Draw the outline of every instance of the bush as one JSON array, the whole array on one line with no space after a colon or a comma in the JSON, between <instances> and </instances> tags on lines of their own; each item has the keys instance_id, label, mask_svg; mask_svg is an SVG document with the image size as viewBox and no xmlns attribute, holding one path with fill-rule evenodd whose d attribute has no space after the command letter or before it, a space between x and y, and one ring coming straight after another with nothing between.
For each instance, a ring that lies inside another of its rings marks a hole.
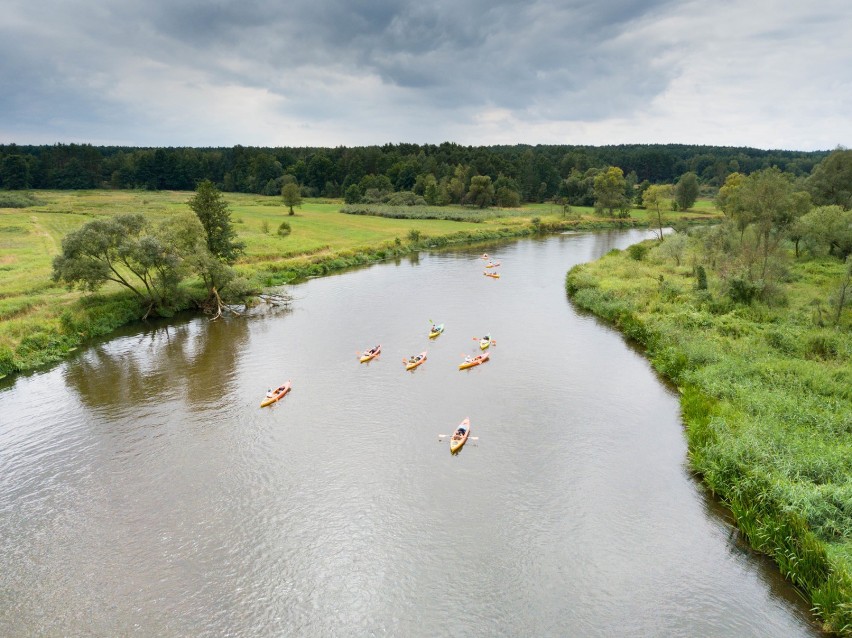
<instances>
[{"instance_id":1,"label":"bush","mask_svg":"<svg viewBox=\"0 0 852 638\"><path fill-rule=\"evenodd\" d=\"M420 231L415 229L411 229L407 235L409 242L414 243L418 242L421 237Z\"/></svg>"},{"instance_id":2,"label":"bush","mask_svg":"<svg viewBox=\"0 0 852 638\"><path fill-rule=\"evenodd\" d=\"M642 261L648 253L649 249L648 245L643 243L633 244L627 248L627 252L630 258L637 261Z\"/></svg>"},{"instance_id":3,"label":"bush","mask_svg":"<svg viewBox=\"0 0 852 638\"><path fill-rule=\"evenodd\" d=\"M40 204L41 202L36 197L29 193L13 192L0 192L0 208L24 208Z\"/></svg>"},{"instance_id":4,"label":"bush","mask_svg":"<svg viewBox=\"0 0 852 638\"><path fill-rule=\"evenodd\" d=\"M706 271L703 265L698 265L696 268L696 290L707 290L707 278Z\"/></svg>"},{"instance_id":5,"label":"bush","mask_svg":"<svg viewBox=\"0 0 852 638\"><path fill-rule=\"evenodd\" d=\"M763 288L762 281L753 282L742 277L735 277L728 281L728 295L734 303L750 304L759 296Z\"/></svg>"},{"instance_id":6,"label":"bush","mask_svg":"<svg viewBox=\"0 0 852 638\"><path fill-rule=\"evenodd\" d=\"M284 221L279 226L277 232L280 236L288 236L291 232L291 226L288 222Z\"/></svg>"}]
</instances>

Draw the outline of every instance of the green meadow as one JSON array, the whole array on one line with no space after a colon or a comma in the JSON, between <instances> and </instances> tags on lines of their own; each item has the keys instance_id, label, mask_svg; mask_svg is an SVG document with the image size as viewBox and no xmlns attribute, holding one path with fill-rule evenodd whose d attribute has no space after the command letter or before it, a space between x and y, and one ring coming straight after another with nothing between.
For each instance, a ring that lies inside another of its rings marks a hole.
<instances>
[{"instance_id":1,"label":"green meadow","mask_svg":"<svg viewBox=\"0 0 852 638\"><path fill-rule=\"evenodd\" d=\"M63 237L94 218L139 211L155 222L186 209L192 192L120 190L91 190L87 191L38 191L7 198L7 206L29 197L26 208L0 208L0 375L29 369L60 359L89 337L101 336L142 316L141 308L122 290L110 284L91 296L67 289L51 280L52 260L60 252ZM341 200L308 199L291 216L279 197L225 193L234 226L247 251L234 266L260 288L288 283L304 276L314 276L416 250L454 243L483 241L576 227L598 227L612 223L623 225L626 220L603 220L590 209L573 209L567 217L555 204L535 204L512 210L491 209L471 222L426 218L413 206L406 218L390 218L375 214L341 214ZM451 216L478 215L476 208L448 207L442 210ZM630 223L644 223L644 211L634 209ZM282 236L277 230L283 221L290 225L290 233ZM704 218L703 213L689 213L683 217Z\"/></svg>"},{"instance_id":2,"label":"green meadow","mask_svg":"<svg viewBox=\"0 0 852 638\"><path fill-rule=\"evenodd\" d=\"M596 262L575 267L567 274L566 287L576 303L615 324L623 333L643 345L655 368L679 387L692 468L732 511L740 528L754 548L775 558L783 574L804 592L831 631L852 634L852 308L846 307L837 323L829 304L844 276L844 264L835 258L788 259L787 272L773 303L734 304L727 297L722 281L708 270L706 288L698 283L696 264L702 263L696 248L684 255L679 264L652 249L645 255L636 246L626 251L614 251Z\"/></svg>"}]
</instances>

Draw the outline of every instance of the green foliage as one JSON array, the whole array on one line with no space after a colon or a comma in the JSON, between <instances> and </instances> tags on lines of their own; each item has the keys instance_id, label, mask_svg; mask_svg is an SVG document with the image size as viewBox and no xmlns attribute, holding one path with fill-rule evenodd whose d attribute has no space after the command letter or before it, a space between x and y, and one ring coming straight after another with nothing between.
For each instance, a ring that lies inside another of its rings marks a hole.
<instances>
[{"instance_id":1,"label":"green foliage","mask_svg":"<svg viewBox=\"0 0 852 638\"><path fill-rule=\"evenodd\" d=\"M196 242L169 231L169 220L159 234L151 231L148 223L142 214L127 214L108 219L95 219L62 239L62 253L53 260L53 279L88 291L96 291L108 281L115 282L129 289L142 301L162 312L177 298L177 287L183 277L182 258L195 247Z\"/></svg>"},{"instance_id":2,"label":"green foliage","mask_svg":"<svg viewBox=\"0 0 852 638\"><path fill-rule=\"evenodd\" d=\"M294 206L300 206L302 203L301 191L297 183L287 183L282 187L281 194L284 205L288 207L289 210L288 215L294 215Z\"/></svg>"},{"instance_id":3,"label":"green foliage","mask_svg":"<svg viewBox=\"0 0 852 638\"><path fill-rule=\"evenodd\" d=\"M0 208L25 208L41 204L40 200L30 193L26 192L4 192L0 191Z\"/></svg>"},{"instance_id":4,"label":"green foliage","mask_svg":"<svg viewBox=\"0 0 852 638\"><path fill-rule=\"evenodd\" d=\"M691 208L695 203L698 197L699 191L699 187L698 176L693 172L688 172L681 176L674 188L674 196L679 211L685 211Z\"/></svg>"},{"instance_id":5,"label":"green foliage","mask_svg":"<svg viewBox=\"0 0 852 638\"><path fill-rule=\"evenodd\" d=\"M396 206L362 204L344 206L340 209L341 213L353 215L367 215L400 219L433 219L464 222L479 223L498 217L513 216L524 216L529 215L529 211L520 210L516 211L493 211L452 207L408 206Z\"/></svg>"},{"instance_id":6,"label":"green foliage","mask_svg":"<svg viewBox=\"0 0 852 638\"><path fill-rule=\"evenodd\" d=\"M363 195L360 187L356 184L352 184L345 190L344 200L346 204L356 204L361 203Z\"/></svg>"},{"instance_id":7,"label":"green foliage","mask_svg":"<svg viewBox=\"0 0 852 638\"><path fill-rule=\"evenodd\" d=\"M631 259L638 261L642 261L647 255L650 249L650 247L645 243L640 243L631 245L627 248L627 252Z\"/></svg>"},{"instance_id":8,"label":"green foliage","mask_svg":"<svg viewBox=\"0 0 852 638\"><path fill-rule=\"evenodd\" d=\"M672 259L679 266L682 260L688 244L689 238L685 233L677 232L672 234L665 236L662 242L654 248L654 253L665 259Z\"/></svg>"},{"instance_id":9,"label":"green foliage","mask_svg":"<svg viewBox=\"0 0 852 638\"><path fill-rule=\"evenodd\" d=\"M665 224L665 216L664 211L671 207L672 189L670 185L648 185L644 190L642 197L642 204L651 214L657 228L658 237L662 242L663 236L663 228Z\"/></svg>"},{"instance_id":10,"label":"green foliage","mask_svg":"<svg viewBox=\"0 0 852 638\"><path fill-rule=\"evenodd\" d=\"M707 275L704 266L700 264L696 266L696 290L707 290L708 285L707 282Z\"/></svg>"},{"instance_id":11,"label":"green foliage","mask_svg":"<svg viewBox=\"0 0 852 638\"><path fill-rule=\"evenodd\" d=\"M595 210L601 213L606 212L612 216L615 211L619 211L619 215L624 215L629 208L628 201L625 195L626 183L622 169L611 165L606 171L598 174L594 179Z\"/></svg>"},{"instance_id":12,"label":"green foliage","mask_svg":"<svg viewBox=\"0 0 852 638\"><path fill-rule=\"evenodd\" d=\"M841 206L835 205L817 207L798 219L797 226L798 236L811 253L815 255L830 254L843 260L852 253L852 210L844 210Z\"/></svg>"},{"instance_id":13,"label":"green foliage","mask_svg":"<svg viewBox=\"0 0 852 638\"><path fill-rule=\"evenodd\" d=\"M754 281L737 276L728 280L728 287L727 294L734 303L750 304L759 297L763 290L764 286L763 281Z\"/></svg>"},{"instance_id":14,"label":"green foliage","mask_svg":"<svg viewBox=\"0 0 852 638\"><path fill-rule=\"evenodd\" d=\"M408 241L412 243L416 243L420 241L421 235L420 231L416 229L412 229L408 231L407 237Z\"/></svg>"},{"instance_id":15,"label":"green foliage","mask_svg":"<svg viewBox=\"0 0 852 638\"><path fill-rule=\"evenodd\" d=\"M481 209L491 206L494 202L495 194L495 190L490 176L484 175L477 175L470 178L470 186L467 194L466 201L471 204Z\"/></svg>"},{"instance_id":16,"label":"green foliage","mask_svg":"<svg viewBox=\"0 0 852 638\"><path fill-rule=\"evenodd\" d=\"M282 221L277 230L278 235L282 236L286 236L290 234L292 230L290 225L287 221Z\"/></svg>"},{"instance_id":17,"label":"green foliage","mask_svg":"<svg viewBox=\"0 0 852 638\"><path fill-rule=\"evenodd\" d=\"M818 205L836 205L848 210L852 209L852 150L846 149L839 149L834 151L826 158L816 165L806 183L806 187L813 198L814 203Z\"/></svg>"},{"instance_id":18,"label":"green foliage","mask_svg":"<svg viewBox=\"0 0 852 638\"><path fill-rule=\"evenodd\" d=\"M213 256L227 263L232 263L244 252L245 244L237 240L231 221L229 207L219 191L209 180L203 180L197 186L195 195L188 201L188 205L198 217L204 228L207 238L208 249Z\"/></svg>"}]
</instances>

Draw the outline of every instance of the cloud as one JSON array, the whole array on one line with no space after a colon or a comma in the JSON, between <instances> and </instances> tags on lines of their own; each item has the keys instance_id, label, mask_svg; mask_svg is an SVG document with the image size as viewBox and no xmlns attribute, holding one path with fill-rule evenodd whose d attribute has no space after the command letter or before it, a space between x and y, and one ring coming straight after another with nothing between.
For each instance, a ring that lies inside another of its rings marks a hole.
<instances>
[{"instance_id":1,"label":"cloud","mask_svg":"<svg viewBox=\"0 0 852 638\"><path fill-rule=\"evenodd\" d=\"M842 43L852 27L852 15L839 0L779 9L775 0L733 1L718 3L626 0L604 3L553 0L485 1L294 0L283 6L270 0L202 1L130 0L112 3L10 0L0 32L0 140L34 143L70 140L141 145L355 145L396 141L439 142L447 140L468 144L679 142L811 149L849 144L852 131L843 108L850 103L852 55Z\"/></svg>"}]
</instances>

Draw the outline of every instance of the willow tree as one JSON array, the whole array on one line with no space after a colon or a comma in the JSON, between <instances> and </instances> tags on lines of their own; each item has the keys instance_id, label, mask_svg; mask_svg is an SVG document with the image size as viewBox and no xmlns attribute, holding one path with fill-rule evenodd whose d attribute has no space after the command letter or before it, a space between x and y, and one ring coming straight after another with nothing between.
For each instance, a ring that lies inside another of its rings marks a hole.
<instances>
[{"instance_id":1,"label":"willow tree","mask_svg":"<svg viewBox=\"0 0 852 638\"><path fill-rule=\"evenodd\" d=\"M189 255L176 243L170 241L167 234L153 230L144 216L138 213L119 215L109 219L96 219L63 237L61 254L53 258L53 281L63 282L70 287L94 292L108 282L114 282L131 291L147 308L145 316L151 313L167 314L178 297L180 283L187 272L185 261Z\"/></svg>"}]
</instances>

